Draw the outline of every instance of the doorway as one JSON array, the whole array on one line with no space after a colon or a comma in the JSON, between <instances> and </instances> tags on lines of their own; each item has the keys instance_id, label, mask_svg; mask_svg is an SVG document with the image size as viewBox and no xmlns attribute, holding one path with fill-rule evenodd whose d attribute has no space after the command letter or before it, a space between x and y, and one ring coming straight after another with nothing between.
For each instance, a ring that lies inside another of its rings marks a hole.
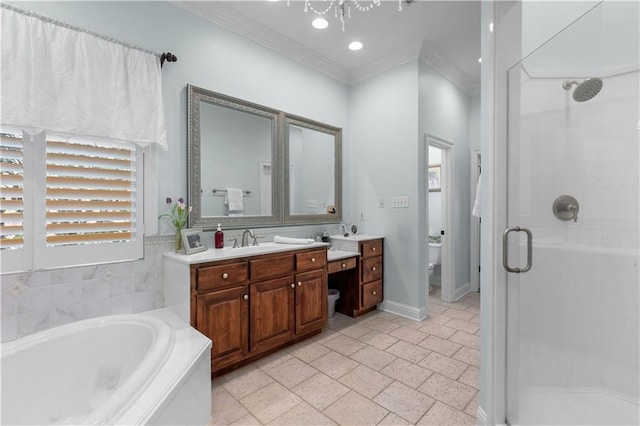
<instances>
[{"instance_id":1,"label":"doorway","mask_svg":"<svg viewBox=\"0 0 640 426\"><path fill-rule=\"evenodd\" d=\"M427 287L433 296L439 293L442 301L455 302L455 288L453 245L454 237L452 195L454 186L453 177L452 156L453 143L431 135L426 135L426 167L423 173L426 184L428 200L427 204L426 225L428 243L425 264L427 268Z\"/></svg>"}]
</instances>

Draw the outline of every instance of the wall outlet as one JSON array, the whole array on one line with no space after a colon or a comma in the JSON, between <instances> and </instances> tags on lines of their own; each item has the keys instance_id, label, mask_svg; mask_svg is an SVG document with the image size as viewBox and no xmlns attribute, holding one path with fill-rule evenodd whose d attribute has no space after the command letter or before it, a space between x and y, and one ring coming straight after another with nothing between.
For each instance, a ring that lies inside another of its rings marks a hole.
<instances>
[{"instance_id":1,"label":"wall outlet","mask_svg":"<svg viewBox=\"0 0 640 426\"><path fill-rule=\"evenodd\" d=\"M384 198L380 198L379 201L379 205L378 203L379 208L384 208L384 204L385 204Z\"/></svg>"},{"instance_id":2,"label":"wall outlet","mask_svg":"<svg viewBox=\"0 0 640 426\"><path fill-rule=\"evenodd\" d=\"M364 221L366 217L365 210L361 210L360 213L360 221Z\"/></svg>"},{"instance_id":3,"label":"wall outlet","mask_svg":"<svg viewBox=\"0 0 640 426\"><path fill-rule=\"evenodd\" d=\"M393 197L392 198L392 202L391 207L394 208L408 208L409 206L409 197L407 196L395 196Z\"/></svg>"}]
</instances>

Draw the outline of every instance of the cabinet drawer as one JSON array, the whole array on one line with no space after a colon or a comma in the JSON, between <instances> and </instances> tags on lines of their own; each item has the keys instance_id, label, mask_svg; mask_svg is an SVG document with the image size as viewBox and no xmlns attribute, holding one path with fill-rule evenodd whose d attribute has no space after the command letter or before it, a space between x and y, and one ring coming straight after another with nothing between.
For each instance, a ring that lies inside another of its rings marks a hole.
<instances>
[{"instance_id":1,"label":"cabinet drawer","mask_svg":"<svg viewBox=\"0 0 640 426\"><path fill-rule=\"evenodd\" d=\"M303 271L322 268L326 266L327 262L327 249L318 250L301 253L296 254L296 271Z\"/></svg>"},{"instance_id":2,"label":"cabinet drawer","mask_svg":"<svg viewBox=\"0 0 640 426\"><path fill-rule=\"evenodd\" d=\"M249 277L248 272L248 262L240 262L223 265L199 268L197 270L197 280L196 289L200 292L218 288L226 287L247 282Z\"/></svg>"},{"instance_id":3,"label":"cabinet drawer","mask_svg":"<svg viewBox=\"0 0 640 426\"><path fill-rule=\"evenodd\" d=\"M329 274L341 271L348 270L352 269L356 267L356 260L355 256L350 258L337 260L329 262L328 267L328 272Z\"/></svg>"},{"instance_id":4,"label":"cabinet drawer","mask_svg":"<svg viewBox=\"0 0 640 426\"><path fill-rule=\"evenodd\" d=\"M383 240L374 240L372 241L362 242L362 249L361 253L364 259L369 257L378 256L382 255L383 249Z\"/></svg>"},{"instance_id":5,"label":"cabinet drawer","mask_svg":"<svg viewBox=\"0 0 640 426\"><path fill-rule=\"evenodd\" d=\"M294 258L294 254L287 254L289 255L271 257L255 260L251 260L250 263L251 278L253 281L285 275L291 274L295 271Z\"/></svg>"},{"instance_id":6,"label":"cabinet drawer","mask_svg":"<svg viewBox=\"0 0 640 426\"><path fill-rule=\"evenodd\" d=\"M363 260L362 265L362 282L368 282L381 279L383 275L382 257L380 256L378 257L369 258Z\"/></svg>"},{"instance_id":7,"label":"cabinet drawer","mask_svg":"<svg viewBox=\"0 0 640 426\"><path fill-rule=\"evenodd\" d=\"M361 290L362 288L362 307L365 308L375 305L383 301L382 292L382 280L378 280L373 282L363 284Z\"/></svg>"}]
</instances>

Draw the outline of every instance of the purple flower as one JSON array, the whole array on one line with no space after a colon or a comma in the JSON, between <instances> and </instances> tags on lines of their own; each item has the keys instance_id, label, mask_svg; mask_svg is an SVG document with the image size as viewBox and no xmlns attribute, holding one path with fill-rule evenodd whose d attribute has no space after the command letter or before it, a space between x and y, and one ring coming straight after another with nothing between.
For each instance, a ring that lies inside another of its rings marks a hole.
<instances>
[{"instance_id":1,"label":"purple flower","mask_svg":"<svg viewBox=\"0 0 640 426\"><path fill-rule=\"evenodd\" d=\"M178 203L180 204L184 204L184 197L183 199L182 197L178 199Z\"/></svg>"},{"instance_id":2,"label":"purple flower","mask_svg":"<svg viewBox=\"0 0 640 426\"><path fill-rule=\"evenodd\" d=\"M169 197L167 197L166 200L166 204L170 204L172 203L172 199Z\"/></svg>"}]
</instances>

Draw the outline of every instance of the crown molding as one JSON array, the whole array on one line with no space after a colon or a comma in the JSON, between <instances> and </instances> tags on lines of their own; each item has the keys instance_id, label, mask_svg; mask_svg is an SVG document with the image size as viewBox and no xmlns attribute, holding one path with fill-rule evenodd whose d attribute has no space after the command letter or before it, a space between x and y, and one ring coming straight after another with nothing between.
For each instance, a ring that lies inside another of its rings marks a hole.
<instances>
[{"instance_id":1,"label":"crown molding","mask_svg":"<svg viewBox=\"0 0 640 426\"><path fill-rule=\"evenodd\" d=\"M478 84L474 84L468 75L443 54L425 41L422 46L420 54L420 60L440 74L467 94L471 96L476 95L480 92L480 88Z\"/></svg>"},{"instance_id":2,"label":"crown molding","mask_svg":"<svg viewBox=\"0 0 640 426\"><path fill-rule=\"evenodd\" d=\"M271 30L263 25L239 13L218 1L195 1L197 2L173 0L172 3L192 13L202 17L220 26L261 45L322 73L334 79L344 83L349 83L349 73L347 68L311 51L300 44Z\"/></svg>"}]
</instances>

